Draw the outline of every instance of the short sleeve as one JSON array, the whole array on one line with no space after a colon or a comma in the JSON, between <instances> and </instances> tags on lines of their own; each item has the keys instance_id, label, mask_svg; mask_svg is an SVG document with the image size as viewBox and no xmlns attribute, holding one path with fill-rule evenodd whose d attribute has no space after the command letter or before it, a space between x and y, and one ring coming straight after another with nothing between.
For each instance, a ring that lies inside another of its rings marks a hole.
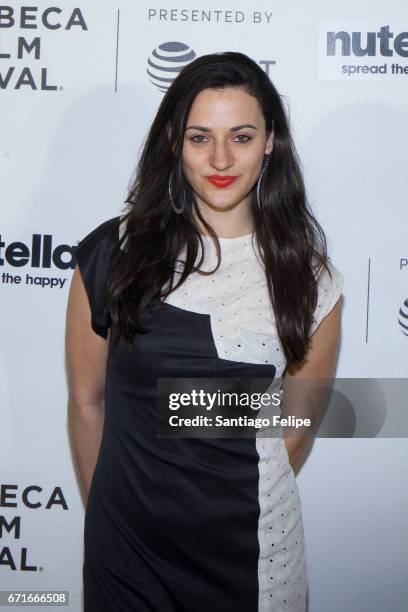
<instances>
[{"instance_id":1,"label":"short sleeve","mask_svg":"<svg viewBox=\"0 0 408 612\"><path fill-rule=\"evenodd\" d=\"M311 336L322 321L330 312L342 294L343 293L344 277L343 275L331 261L329 261L328 265L331 272L331 279L328 272L324 267L318 280L318 298L310 333Z\"/></svg>"},{"instance_id":2,"label":"short sleeve","mask_svg":"<svg viewBox=\"0 0 408 612\"><path fill-rule=\"evenodd\" d=\"M91 311L91 324L94 331L106 340L111 323L111 319L107 305L106 294L109 263L119 243L119 223L120 217L115 217L104 222L89 233L78 243L76 250L76 258L87 294Z\"/></svg>"}]
</instances>

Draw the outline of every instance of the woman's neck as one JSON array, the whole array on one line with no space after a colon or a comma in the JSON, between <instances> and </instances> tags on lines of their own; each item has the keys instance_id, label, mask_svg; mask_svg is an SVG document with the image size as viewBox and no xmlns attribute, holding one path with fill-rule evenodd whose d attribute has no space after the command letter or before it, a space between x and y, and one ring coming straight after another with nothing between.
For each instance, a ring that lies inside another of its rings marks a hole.
<instances>
[{"instance_id":1,"label":"woman's neck","mask_svg":"<svg viewBox=\"0 0 408 612\"><path fill-rule=\"evenodd\" d=\"M200 206L201 214L206 222L212 227L219 238L233 238L250 235L253 231L253 226L252 215L247 211L243 211L240 206L228 211L216 211L212 210L207 206L205 210ZM195 222L201 234L208 235L207 230L195 215Z\"/></svg>"}]
</instances>

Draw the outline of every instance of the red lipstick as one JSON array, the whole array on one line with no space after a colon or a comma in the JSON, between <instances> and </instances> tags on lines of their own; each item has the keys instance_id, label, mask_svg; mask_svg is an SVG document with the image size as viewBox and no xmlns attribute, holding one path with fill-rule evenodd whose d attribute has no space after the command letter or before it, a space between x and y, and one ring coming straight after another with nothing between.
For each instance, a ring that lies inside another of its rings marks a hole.
<instances>
[{"instance_id":1,"label":"red lipstick","mask_svg":"<svg viewBox=\"0 0 408 612\"><path fill-rule=\"evenodd\" d=\"M211 175L206 177L211 183L220 188L226 187L232 184L238 177L236 176L227 176L215 175Z\"/></svg>"}]
</instances>

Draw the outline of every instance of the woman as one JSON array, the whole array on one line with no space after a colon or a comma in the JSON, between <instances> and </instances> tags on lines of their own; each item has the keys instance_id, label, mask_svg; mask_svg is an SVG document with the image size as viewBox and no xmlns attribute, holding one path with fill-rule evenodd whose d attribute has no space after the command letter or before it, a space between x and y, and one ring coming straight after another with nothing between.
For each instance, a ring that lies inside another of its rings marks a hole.
<instances>
[{"instance_id":1,"label":"woman","mask_svg":"<svg viewBox=\"0 0 408 612\"><path fill-rule=\"evenodd\" d=\"M306 447L306 438L157 438L157 379L185 377L330 378L333 374L340 329L340 304L343 276L327 259L325 236L307 206L303 182L280 96L266 74L244 54L229 52L202 56L184 68L164 96L143 149L124 213L101 224L81 241L77 249L78 266L73 273L67 312L67 357L69 376L69 420L77 462L87 498L85 525L84 600L86 612L117 611L198 612L305 611L307 603L307 576L301 510L294 470Z\"/></svg>"}]
</instances>

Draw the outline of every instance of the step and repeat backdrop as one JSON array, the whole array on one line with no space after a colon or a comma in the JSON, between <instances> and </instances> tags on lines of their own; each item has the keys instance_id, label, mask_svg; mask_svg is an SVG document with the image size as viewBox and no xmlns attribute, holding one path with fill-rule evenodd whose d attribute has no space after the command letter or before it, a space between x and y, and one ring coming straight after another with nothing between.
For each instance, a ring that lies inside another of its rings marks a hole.
<instances>
[{"instance_id":1,"label":"step and repeat backdrop","mask_svg":"<svg viewBox=\"0 0 408 612\"><path fill-rule=\"evenodd\" d=\"M99 223L120 213L147 129L174 74L167 68L181 66L204 54L229 50L245 52L269 75L283 97L302 164L310 202L326 233L332 260L344 275L343 328L337 377L369 379L378 390L382 379L405 379L408 373L408 218L406 169L408 64L408 7L402 0L345 2L257 1L154 2L125 0L99 2L59 0L55 5L39 0L30 4L0 3L0 334L0 589L69 591L69 610L82 610L83 509L67 429L67 389L64 356L65 313L77 242ZM402 436L385 437L378 428L369 438L317 439L298 479L302 502L309 568L311 612L403 611L408 608L407 572L408 442L402 426Z\"/></svg>"}]
</instances>

